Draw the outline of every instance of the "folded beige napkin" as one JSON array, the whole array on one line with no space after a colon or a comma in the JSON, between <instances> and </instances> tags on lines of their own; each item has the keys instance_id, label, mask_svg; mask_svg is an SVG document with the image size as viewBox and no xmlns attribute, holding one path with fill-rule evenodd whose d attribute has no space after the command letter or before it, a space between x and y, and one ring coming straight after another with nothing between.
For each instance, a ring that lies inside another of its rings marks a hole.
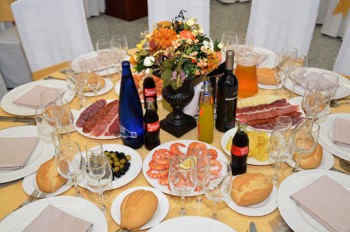
<instances>
[{"instance_id":1,"label":"folded beige napkin","mask_svg":"<svg viewBox=\"0 0 350 232\"><path fill-rule=\"evenodd\" d=\"M22 95L13 101L13 103L17 105L35 109L41 106L41 101L40 94L45 91L47 90L54 89L58 91L59 93L59 95L64 95L62 94L66 91L64 89L56 88L49 87L40 85L37 85L35 86L27 92ZM52 100L47 100L49 101L44 104L47 104L54 100L53 98Z\"/></svg>"},{"instance_id":2,"label":"folded beige napkin","mask_svg":"<svg viewBox=\"0 0 350 232\"><path fill-rule=\"evenodd\" d=\"M17 137L13 138L0 138L0 152L1 150L0 159L0 170L6 170L19 169L23 167L26 163L30 157L36 146L39 140L39 137Z\"/></svg>"},{"instance_id":3,"label":"folded beige napkin","mask_svg":"<svg viewBox=\"0 0 350 232\"><path fill-rule=\"evenodd\" d=\"M268 54L260 53L258 53L258 58L257 65L258 65L268 58Z\"/></svg>"},{"instance_id":4,"label":"folded beige napkin","mask_svg":"<svg viewBox=\"0 0 350 232\"><path fill-rule=\"evenodd\" d=\"M350 121L339 118L335 118L334 127L334 142L335 144L343 146L350 147Z\"/></svg>"},{"instance_id":5,"label":"folded beige napkin","mask_svg":"<svg viewBox=\"0 0 350 232\"><path fill-rule=\"evenodd\" d=\"M93 227L92 223L82 219L78 218L67 213L51 205L49 205L21 232L87 232L92 231Z\"/></svg>"},{"instance_id":6,"label":"folded beige napkin","mask_svg":"<svg viewBox=\"0 0 350 232\"><path fill-rule=\"evenodd\" d=\"M350 206L350 192L338 183L329 177L325 175L306 187L295 193L291 197L294 201L308 213L321 223L331 231L346 232L350 231L350 216L349 212Z\"/></svg>"},{"instance_id":7,"label":"folded beige napkin","mask_svg":"<svg viewBox=\"0 0 350 232\"><path fill-rule=\"evenodd\" d=\"M296 79L296 83L300 86L305 89L308 81L316 81L320 79L321 75L320 73L312 72L311 72L307 74L305 78L303 77L297 77ZM323 81L319 83L319 88L322 89L327 89L333 87L334 85L332 82L326 79L323 79Z\"/></svg>"}]
</instances>

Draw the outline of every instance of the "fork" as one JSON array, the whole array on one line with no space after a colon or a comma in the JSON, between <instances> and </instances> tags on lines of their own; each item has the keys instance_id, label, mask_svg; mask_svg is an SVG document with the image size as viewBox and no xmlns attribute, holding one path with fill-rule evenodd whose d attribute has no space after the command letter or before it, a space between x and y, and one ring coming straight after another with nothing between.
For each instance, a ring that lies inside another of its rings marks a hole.
<instances>
[{"instance_id":1,"label":"fork","mask_svg":"<svg viewBox=\"0 0 350 232\"><path fill-rule=\"evenodd\" d=\"M270 226L273 232L288 232L292 231L281 216L282 215L277 215L275 218L269 221Z\"/></svg>"}]
</instances>

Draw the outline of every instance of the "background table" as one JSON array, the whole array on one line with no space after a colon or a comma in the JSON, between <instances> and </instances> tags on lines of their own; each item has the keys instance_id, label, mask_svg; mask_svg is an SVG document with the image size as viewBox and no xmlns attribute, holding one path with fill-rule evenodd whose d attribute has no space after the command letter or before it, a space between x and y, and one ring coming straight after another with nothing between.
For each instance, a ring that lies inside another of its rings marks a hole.
<instances>
[{"instance_id":1,"label":"background table","mask_svg":"<svg viewBox=\"0 0 350 232\"><path fill-rule=\"evenodd\" d=\"M230 209L224 202L220 202L218 206L218 214L221 221L238 231L248 231L250 221L255 221L258 231L271 231L268 221L272 219L279 214L278 209L265 216L255 217L244 216ZM2 218L16 208L29 197L22 188L22 179L0 189L0 203L1 207L0 214L0 218ZM150 186L143 175L141 171L135 180L123 187L105 192L105 197L107 208L106 218L110 232L115 231L120 227L113 220L110 213L110 208L113 201L119 194L127 189L137 186ZM207 206L205 210L198 212L194 210L194 204L197 197L190 197L186 198L186 209L189 215L193 215L211 217L211 202L203 195L203 203ZM179 216L180 206L180 198L174 196L166 195L170 203L170 210L165 220ZM266 166L256 166L248 165L247 172L251 173L255 172L262 173L272 177L274 173L274 169L272 165ZM72 140L78 142L83 150L85 144L93 140L74 132L72 135ZM97 204L97 196L87 190L80 188L84 198ZM177 138L162 130L160 132L161 143L177 140ZM220 143L223 133L214 130L214 140L212 144L222 151ZM350 113L350 105L342 105L337 109L332 108L332 113L336 113L345 112ZM197 128L196 128L179 139L197 139ZM108 93L99 97L99 99L118 99L114 89ZM291 172L291 168L286 164L282 164L282 174L284 179ZM99 140L103 144L122 144L122 139L114 139L112 140ZM161 120L169 113L163 109L159 100L158 113ZM12 126L16 126L21 125L12 123L0 122L0 130ZM149 151L143 147L137 150L143 160ZM73 188L60 195L67 196L74 196L74 190ZM275 90L259 90L259 95L270 94ZM66 78L58 71L51 74L51 76ZM339 166L339 159L335 156L335 168L343 169ZM74 110L77 99L75 98L70 104ZM0 108L0 116L9 115Z\"/></svg>"}]
</instances>

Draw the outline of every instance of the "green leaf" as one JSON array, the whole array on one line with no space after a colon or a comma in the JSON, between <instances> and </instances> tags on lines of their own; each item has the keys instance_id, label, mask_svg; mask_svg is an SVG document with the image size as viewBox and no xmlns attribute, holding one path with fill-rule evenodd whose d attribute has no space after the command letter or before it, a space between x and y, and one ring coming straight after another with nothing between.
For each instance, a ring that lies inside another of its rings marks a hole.
<instances>
[{"instance_id":1,"label":"green leaf","mask_svg":"<svg viewBox=\"0 0 350 232\"><path fill-rule=\"evenodd\" d=\"M171 82L172 70L164 70L166 71L162 72L161 78L163 81L163 86L168 86Z\"/></svg>"},{"instance_id":2,"label":"green leaf","mask_svg":"<svg viewBox=\"0 0 350 232\"><path fill-rule=\"evenodd\" d=\"M147 50L143 50L141 51L140 51L139 55L142 56L148 56L150 54Z\"/></svg>"},{"instance_id":3,"label":"green leaf","mask_svg":"<svg viewBox=\"0 0 350 232\"><path fill-rule=\"evenodd\" d=\"M179 59L179 60L176 67L176 71L179 73L180 73L182 64L184 63L184 58L181 56Z\"/></svg>"},{"instance_id":4,"label":"green leaf","mask_svg":"<svg viewBox=\"0 0 350 232\"><path fill-rule=\"evenodd\" d=\"M175 62L175 61L174 57L173 59L164 60L163 66L165 70L172 70Z\"/></svg>"}]
</instances>

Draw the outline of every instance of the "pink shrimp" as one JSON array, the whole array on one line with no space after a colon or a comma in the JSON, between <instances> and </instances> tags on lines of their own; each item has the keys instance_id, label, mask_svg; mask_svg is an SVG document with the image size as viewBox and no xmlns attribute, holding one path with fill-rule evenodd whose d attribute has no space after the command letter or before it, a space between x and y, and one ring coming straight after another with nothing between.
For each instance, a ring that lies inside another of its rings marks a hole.
<instances>
[{"instance_id":1,"label":"pink shrimp","mask_svg":"<svg viewBox=\"0 0 350 232\"><path fill-rule=\"evenodd\" d=\"M159 171L155 171L155 170L150 169L147 171L147 175L151 178L158 179L166 177L167 179L168 174L168 170Z\"/></svg>"},{"instance_id":2,"label":"pink shrimp","mask_svg":"<svg viewBox=\"0 0 350 232\"><path fill-rule=\"evenodd\" d=\"M217 160L215 159L211 159L210 162L210 169L209 171L211 175L215 178L219 176L222 168L222 164Z\"/></svg>"},{"instance_id":3,"label":"pink shrimp","mask_svg":"<svg viewBox=\"0 0 350 232\"><path fill-rule=\"evenodd\" d=\"M217 151L215 149L209 148L211 149L208 149L210 157L210 159L216 159L218 155Z\"/></svg>"},{"instance_id":4,"label":"pink shrimp","mask_svg":"<svg viewBox=\"0 0 350 232\"><path fill-rule=\"evenodd\" d=\"M186 147L184 144L180 143L173 143L170 147L170 149L173 154L173 155L177 156L175 155L186 155L182 152L181 152L179 147Z\"/></svg>"}]
</instances>

